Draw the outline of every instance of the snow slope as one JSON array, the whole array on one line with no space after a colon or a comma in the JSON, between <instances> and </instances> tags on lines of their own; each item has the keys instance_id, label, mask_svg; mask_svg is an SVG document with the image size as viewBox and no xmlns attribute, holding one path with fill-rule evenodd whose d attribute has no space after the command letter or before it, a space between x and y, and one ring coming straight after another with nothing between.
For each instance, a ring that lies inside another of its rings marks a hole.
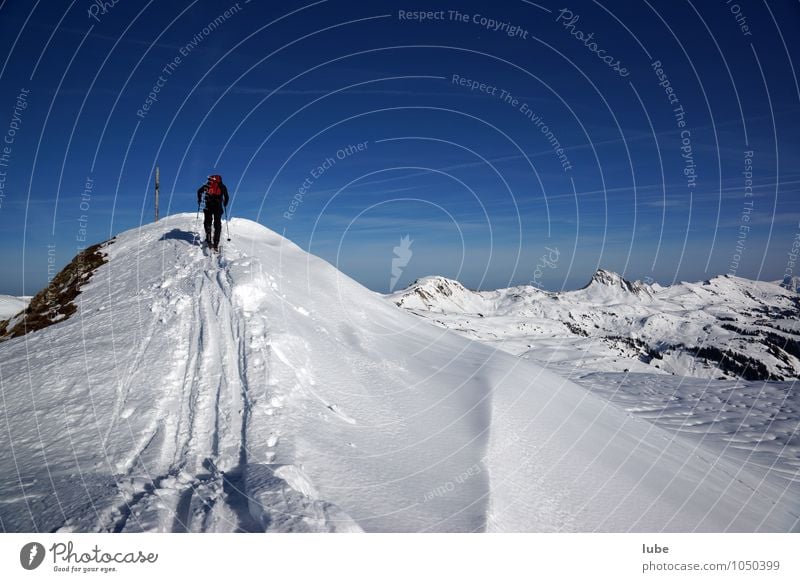
<instances>
[{"instance_id":1,"label":"snow slope","mask_svg":"<svg viewBox=\"0 0 800 582\"><path fill-rule=\"evenodd\" d=\"M241 219L231 221L232 243L225 244L220 257L206 257L194 243L194 215L176 215L119 235L106 249L109 256L77 298L78 312L66 321L0 344L0 385L4 428L0 450L0 526L8 531L797 531L800 502L796 485L700 449L531 362L441 328L398 308L261 225Z\"/></svg>"},{"instance_id":2,"label":"snow slope","mask_svg":"<svg viewBox=\"0 0 800 582\"><path fill-rule=\"evenodd\" d=\"M0 295L0 320L4 320L12 317L27 307L30 297L25 298L7 295Z\"/></svg>"}]
</instances>

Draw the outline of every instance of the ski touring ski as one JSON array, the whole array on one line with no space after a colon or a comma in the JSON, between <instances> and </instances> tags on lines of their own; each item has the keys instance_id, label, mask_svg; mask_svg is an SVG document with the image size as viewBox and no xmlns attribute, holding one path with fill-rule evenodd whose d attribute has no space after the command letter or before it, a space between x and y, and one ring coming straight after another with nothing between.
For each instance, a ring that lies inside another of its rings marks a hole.
<instances>
[{"instance_id":1,"label":"ski touring ski","mask_svg":"<svg viewBox=\"0 0 800 582\"><path fill-rule=\"evenodd\" d=\"M222 245L217 245L216 248L211 246L205 240L201 244L201 248L204 256L211 258L215 256L220 257Z\"/></svg>"}]
</instances>

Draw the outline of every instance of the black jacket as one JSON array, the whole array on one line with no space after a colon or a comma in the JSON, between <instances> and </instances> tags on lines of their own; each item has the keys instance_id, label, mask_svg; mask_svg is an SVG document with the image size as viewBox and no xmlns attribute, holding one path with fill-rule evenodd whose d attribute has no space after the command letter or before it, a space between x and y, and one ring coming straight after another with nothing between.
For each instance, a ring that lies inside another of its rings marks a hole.
<instances>
[{"instance_id":1,"label":"black jacket","mask_svg":"<svg viewBox=\"0 0 800 582\"><path fill-rule=\"evenodd\" d=\"M220 182L221 198L223 207L227 207L229 199L227 188L224 183ZM197 196L198 206L200 206L202 202L207 189L207 184L205 184L197 190ZM212 201L214 199L211 197L206 197L206 208L211 208L212 206L216 206L219 204Z\"/></svg>"}]
</instances>

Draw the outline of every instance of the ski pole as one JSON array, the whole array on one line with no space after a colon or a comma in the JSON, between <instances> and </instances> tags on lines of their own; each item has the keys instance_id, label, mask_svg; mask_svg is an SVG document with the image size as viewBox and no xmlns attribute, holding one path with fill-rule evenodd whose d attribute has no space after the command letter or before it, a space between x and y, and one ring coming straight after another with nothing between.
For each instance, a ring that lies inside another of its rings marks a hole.
<instances>
[{"instance_id":1,"label":"ski pole","mask_svg":"<svg viewBox=\"0 0 800 582\"><path fill-rule=\"evenodd\" d=\"M199 231L199 218L200 204L198 204L198 208L197 208L195 228L197 232L195 237L196 241L199 241L200 236Z\"/></svg>"},{"instance_id":2,"label":"ski pole","mask_svg":"<svg viewBox=\"0 0 800 582\"><path fill-rule=\"evenodd\" d=\"M227 237L227 241L230 242L231 238L230 239L229 219L227 213L227 208L228 207L224 206L224 209L226 221Z\"/></svg>"}]
</instances>

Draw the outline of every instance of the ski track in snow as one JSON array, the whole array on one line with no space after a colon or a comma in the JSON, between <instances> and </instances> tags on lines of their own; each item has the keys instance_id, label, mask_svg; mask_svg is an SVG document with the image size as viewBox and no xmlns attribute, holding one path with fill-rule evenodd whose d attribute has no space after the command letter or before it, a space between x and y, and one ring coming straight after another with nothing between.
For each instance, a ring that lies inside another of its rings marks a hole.
<instances>
[{"instance_id":1,"label":"ski track in snow","mask_svg":"<svg viewBox=\"0 0 800 582\"><path fill-rule=\"evenodd\" d=\"M173 255L161 257L165 264L174 263L175 278L166 277L141 290L136 302L152 312L135 331L133 354L117 381L114 405L99 447L110 452L119 446L120 435L128 435L132 444L112 468L116 477L103 483L98 497L85 482L76 495L85 497L92 511L68 518L69 511L61 512L66 519L51 530L138 531L252 531L281 530L270 525L273 521L295 529L314 531L336 530L330 520L351 521L332 504L319 502L294 489L293 484L278 475L292 465L282 465L273 470L267 463L255 469L264 482L250 490L256 497L281 494L281 503L255 503L245 491L248 467L247 424L254 405L258 404L257 415L274 415L283 397L266 393L257 401L249 395L249 375L267 375L270 359L266 320L251 308L245 316L232 291L232 271L253 261L239 261L236 249L208 257L198 246L182 247ZM159 401L147 403L158 411L139 433L128 421L143 405L131 396L154 380L165 386ZM173 363L163 378L154 379L147 362L164 359ZM279 438L272 433L266 440L263 461L269 461ZM21 496L4 498L1 503L30 502L39 496L23 492ZM250 342L259 361L248 363L245 342ZM87 529L87 518L94 512L94 524ZM353 522L348 524L350 530L360 530ZM122 499L109 504L109 497Z\"/></svg>"},{"instance_id":2,"label":"ski track in snow","mask_svg":"<svg viewBox=\"0 0 800 582\"><path fill-rule=\"evenodd\" d=\"M109 516L114 525L100 524L99 530L134 531L160 529L172 519L171 531L268 531L273 520L296 531L299 522L317 521L314 525L303 524L310 532L315 528L328 529L331 516L315 507L316 502L296 491L266 464L254 469L248 466L248 422L254 403L249 393L248 376L266 371L269 362L266 321L251 310L246 318L233 296L232 273L239 265L236 250L209 257L192 252L194 260L179 267L187 274L182 281L168 287L194 290L194 295L182 294L163 300L163 310L172 305L184 306L173 316L182 320L172 329L187 330L186 334L169 334L154 348L160 353L171 349L176 366L167 379L175 391L158 409L179 412L157 420L153 433L128 463L130 477L138 465L148 467L143 458L161 429L159 463L169 460L168 471L155 477L147 476L142 488L132 489L123 505ZM133 369L140 366L152 344L152 330L148 330L148 338L134 360ZM255 352L263 358L249 366L245 344L248 340L252 345L260 341ZM282 498L280 503L263 506L252 500L277 492ZM252 472L267 473L272 477L257 487L246 482ZM267 414L274 414L280 399L278 395L266 395ZM272 449L277 443L277 436L270 435L265 448ZM258 333L257 340L244 323L248 318ZM344 517L333 511L332 515L340 520ZM287 494L295 498L286 502ZM247 267L252 261L241 261Z\"/></svg>"}]
</instances>

